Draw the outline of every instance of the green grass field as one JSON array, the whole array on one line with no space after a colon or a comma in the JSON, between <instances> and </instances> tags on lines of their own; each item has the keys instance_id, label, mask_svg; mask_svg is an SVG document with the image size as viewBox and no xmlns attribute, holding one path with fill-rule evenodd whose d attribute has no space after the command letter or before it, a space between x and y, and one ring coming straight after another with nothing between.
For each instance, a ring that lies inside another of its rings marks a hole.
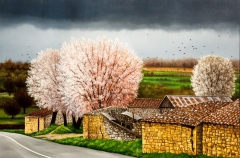
<instances>
[{"instance_id":1,"label":"green grass field","mask_svg":"<svg viewBox=\"0 0 240 158\"><path fill-rule=\"evenodd\" d=\"M145 75L143 76L142 82L146 84L159 84L163 86L164 88L173 89L180 89L182 85L187 86L191 86L190 78L191 78L192 73L190 72L173 72L155 71L147 71L145 70L141 72ZM237 79L238 77L238 80L235 81L235 87L236 91L239 91L240 87L239 81L239 75L236 71L235 73Z\"/></svg>"},{"instance_id":2,"label":"green grass field","mask_svg":"<svg viewBox=\"0 0 240 158\"><path fill-rule=\"evenodd\" d=\"M4 112L3 108L0 108L0 124L24 124L25 120L25 115L27 114L35 111L39 109L37 108L33 108L29 107L31 108L26 108L26 114L23 114L23 109L21 109L21 113L15 116L14 117L12 120L10 115L6 115Z\"/></svg>"},{"instance_id":3,"label":"green grass field","mask_svg":"<svg viewBox=\"0 0 240 158\"><path fill-rule=\"evenodd\" d=\"M8 93L0 93L0 103L7 100L12 100L13 99L13 95L12 93L9 97ZM1 107L1 103L0 105Z\"/></svg>"}]
</instances>

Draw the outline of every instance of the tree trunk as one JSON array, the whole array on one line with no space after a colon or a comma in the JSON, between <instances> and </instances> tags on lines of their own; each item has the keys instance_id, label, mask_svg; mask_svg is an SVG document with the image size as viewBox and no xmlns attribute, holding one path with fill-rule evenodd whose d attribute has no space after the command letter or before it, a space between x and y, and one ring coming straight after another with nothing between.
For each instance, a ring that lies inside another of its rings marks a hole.
<instances>
[{"instance_id":1,"label":"tree trunk","mask_svg":"<svg viewBox=\"0 0 240 158\"><path fill-rule=\"evenodd\" d=\"M73 125L75 129L79 129L82 124L83 118L84 117L79 117L77 121L76 122L75 117L71 117L73 118Z\"/></svg>"},{"instance_id":2,"label":"tree trunk","mask_svg":"<svg viewBox=\"0 0 240 158\"><path fill-rule=\"evenodd\" d=\"M25 109L27 108L23 108L24 112L25 115Z\"/></svg>"},{"instance_id":3,"label":"tree trunk","mask_svg":"<svg viewBox=\"0 0 240 158\"><path fill-rule=\"evenodd\" d=\"M64 126L67 126L67 119L66 114L62 113L64 121Z\"/></svg>"},{"instance_id":4,"label":"tree trunk","mask_svg":"<svg viewBox=\"0 0 240 158\"><path fill-rule=\"evenodd\" d=\"M76 124L75 118L76 117L72 116L72 123L75 128Z\"/></svg>"},{"instance_id":5,"label":"tree trunk","mask_svg":"<svg viewBox=\"0 0 240 158\"><path fill-rule=\"evenodd\" d=\"M59 111L56 111L52 113L52 117L50 125L55 124L57 113Z\"/></svg>"}]
</instances>

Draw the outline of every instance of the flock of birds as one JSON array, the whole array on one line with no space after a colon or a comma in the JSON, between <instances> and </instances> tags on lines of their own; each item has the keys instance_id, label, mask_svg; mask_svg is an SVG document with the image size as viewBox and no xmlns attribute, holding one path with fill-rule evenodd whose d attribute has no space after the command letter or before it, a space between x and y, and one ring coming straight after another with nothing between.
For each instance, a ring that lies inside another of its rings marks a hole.
<instances>
[{"instance_id":1,"label":"flock of birds","mask_svg":"<svg viewBox=\"0 0 240 158\"><path fill-rule=\"evenodd\" d=\"M180 45L178 48L177 46L178 52L184 52L181 54L186 55L187 54L186 51L187 47L185 46L181 47ZM192 45L191 48L193 51L198 49L196 46ZM204 48L206 48L206 45L201 46ZM176 44L176 42L172 42L172 44ZM192 42L192 39L189 39L190 42ZM181 42L181 46L182 45L185 43ZM211 51L211 55L212 54L215 52ZM233 55L230 55L231 58L233 58ZM219 38L222 38L220 37L222 36L218 35ZM168 53L167 49L165 52L166 53ZM199 54L204 54L202 52ZM177 54L172 54L174 56ZM230 38L231 38L230 34L229 37ZM220 47L217 48L220 49ZM146 57L149 58L151 57ZM157 56L156 58L158 58Z\"/></svg>"},{"instance_id":2,"label":"flock of birds","mask_svg":"<svg viewBox=\"0 0 240 158\"><path fill-rule=\"evenodd\" d=\"M176 50L183 55L184 55L188 54L186 53L187 49L189 52L189 48L186 47L183 42L178 43L180 44L181 45L177 47ZM21 54L22 57L26 57L27 58L27 62L30 62L32 57L32 54L28 53L24 54ZM193 45L190 48L193 51L197 50L199 48ZM206 45L202 45L202 48L206 48L207 47ZM194 40L190 38L189 41L190 42L191 42ZM177 42L174 42L173 40L172 44L177 44ZM169 51L167 50L165 50L165 53L169 53ZM173 52L172 56L175 56L177 52L174 54ZM27 48L31 48L31 46L27 46ZM211 51L211 55L212 54L215 52ZM231 59L233 56L234 55L230 55ZM222 36L218 35L219 38L222 38L220 37ZM61 44L57 44L60 46L61 46ZM230 34L229 37L230 38L231 38ZM220 49L220 47L217 48ZM201 54L203 54L202 51ZM37 53L36 56L38 55ZM146 57L149 58L151 57ZM156 58L158 58L157 56ZM15 54L15 51L14 52Z\"/></svg>"}]
</instances>

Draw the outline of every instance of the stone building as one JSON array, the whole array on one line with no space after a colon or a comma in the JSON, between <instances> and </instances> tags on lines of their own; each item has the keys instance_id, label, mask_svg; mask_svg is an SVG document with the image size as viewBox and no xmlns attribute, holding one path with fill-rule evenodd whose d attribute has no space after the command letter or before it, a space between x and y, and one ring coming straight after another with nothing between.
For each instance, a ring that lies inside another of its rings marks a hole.
<instances>
[{"instance_id":1,"label":"stone building","mask_svg":"<svg viewBox=\"0 0 240 158\"><path fill-rule=\"evenodd\" d=\"M222 103L228 102L232 102L232 101L229 97L221 96L195 96L177 95L166 95L162 101L159 106L160 112L161 113L162 113L170 109L176 108L179 107L186 107L190 105L202 103L207 102L224 102Z\"/></svg>"},{"instance_id":2,"label":"stone building","mask_svg":"<svg viewBox=\"0 0 240 158\"><path fill-rule=\"evenodd\" d=\"M240 123L239 119L240 115L239 100L233 102L211 101L212 102L199 103L179 108L172 108L156 117L142 120L142 149L144 153L149 153L156 152L161 153L165 152L178 153L186 153L196 155L201 154L205 154L211 156L218 156L235 157L240 156Z\"/></svg>"},{"instance_id":3,"label":"stone building","mask_svg":"<svg viewBox=\"0 0 240 158\"><path fill-rule=\"evenodd\" d=\"M52 111L50 111L46 109L41 109L34 112L30 113L25 116L25 133L30 133L39 131L44 129L48 127L50 124L52 117ZM56 119L55 123L60 125L64 123L63 117L61 113L57 113ZM72 118L69 116L67 116L67 121L68 123L72 122Z\"/></svg>"},{"instance_id":4,"label":"stone building","mask_svg":"<svg viewBox=\"0 0 240 158\"><path fill-rule=\"evenodd\" d=\"M231 104L229 104L219 109L214 113L203 119L202 130L203 130L202 135L202 153L209 156L214 156L235 157L240 157L240 101L238 100L237 100Z\"/></svg>"},{"instance_id":5,"label":"stone building","mask_svg":"<svg viewBox=\"0 0 240 158\"><path fill-rule=\"evenodd\" d=\"M229 97L207 97L185 96L167 96L163 99L145 98L136 98L125 108L110 107L102 109L96 110L84 116L83 122L84 126L84 138L88 139L93 138L115 139L122 140L128 140L135 139L142 136L142 132L141 119L148 119L156 117L160 115L164 112L175 108L184 107L184 103L186 107L187 106L197 103L210 101L233 102ZM123 136L128 135L127 138Z\"/></svg>"}]
</instances>

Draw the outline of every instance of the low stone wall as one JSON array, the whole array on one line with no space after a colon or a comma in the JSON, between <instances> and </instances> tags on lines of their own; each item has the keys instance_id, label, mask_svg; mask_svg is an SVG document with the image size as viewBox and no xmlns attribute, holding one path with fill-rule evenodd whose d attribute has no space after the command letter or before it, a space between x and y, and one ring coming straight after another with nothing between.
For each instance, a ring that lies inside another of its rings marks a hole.
<instances>
[{"instance_id":1,"label":"low stone wall","mask_svg":"<svg viewBox=\"0 0 240 158\"><path fill-rule=\"evenodd\" d=\"M110 139L119 140L124 140L126 141L133 140L137 139L137 136L131 133L131 130L119 126L115 123L113 123L107 120L107 118L104 118L104 122L106 133ZM136 134L138 134L137 132Z\"/></svg>"},{"instance_id":2,"label":"low stone wall","mask_svg":"<svg viewBox=\"0 0 240 158\"><path fill-rule=\"evenodd\" d=\"M107 139L124 140L129 141L127 140L132 140L136 139L136 136L130 132L129 133L127 128L122 128L116 123L111 122L106 118L102 115L101 114L97 115L84 115L83 122L83 135L84 139Z\"/></svg>"},{"instance_id":3,"label":"low stone wall","mask_svg":"<svg viewBox=\"0 0 240 158\"><path fill-rule=\"evenodd\" d=\"M44 126L44 117L26 116L28 117L25 117L25 133L31 133L39 131L45 129Z\"/></svg>"},{"instance_id":4,"label":"low stone wall","mask_svg":"<svg viewBox=\"0 0 240 158\"><path fill-rule=\"evenodd\" d=\"M58 112L56 117L55 124L61 125L65 122L64 121L62 113ZM49 127L50 123L51 123L52 115L53 114L46 116L45 117L44 127L46 128ZM70 123L72 122L72 117L71 116L67 116L67 122Z\"/></svg>"},{"instance_id":5,"label":"low stone wall","mask_svg":"<svg viewBox=\"0 0 240 158\"><path fill-rule=\"evenodd\" d=\"M43 130L48 127L49 127L50 123L51 123L52 115L51 113L50 115L44 116L46 117L30 116L26 116L25 119L25 133L29 133L36 132L42 130ZM55 123L59 125L63 124L64 122L63 118L62 113L57 113L57 114L56 118ZM70 123L72 122L72 118L71 116L67 116L67 122Z\"/></svg>"},{"instance_id":6,"label":"low stone wall","mask_svg":"<svg viewBox=\"0 0 240 158\"><path fill-rule=\"evenodd\" d=\"M195 135L200 132L196 131L202 129L200 128L195 128L174 124L162 124L158 123L142 122L142 149L143 153L154 153L152 152L162 153L166 152L177 153L177 154L181 153L196 154L196 138L199 136Z\"/></svg>"},{"instance_id":7,"label":"low stone wall","mask_svg":"<svg viewBox=\"0 0 240 158\"><path fill-rule=\"evenodd\" d=\"M91 115L98 115L102 113L100 112L104 112L107 113L114 118L115 118L120 125L124 126L135 133L141 136L142 129L141 128L141 122L133 119L131 117L121 114L122 113L128 110L127 108L110 107L102 109L100 109L96 110L91 113ZM114 124L113 126L115 126Z\"/></svg>"},{"instance_id":8,"label":"low stone wall","mask_svg":"<svg viewBox=\"0 0 240 158\"><path fill-rule=\"evenodd\" d=\"M240 157L240 127L238 126L218 125L204 123L203 126L203 137L202 141L203 149L203 154L210 156L214 156L233 157Z\"/></svg>"}]
</instances>

